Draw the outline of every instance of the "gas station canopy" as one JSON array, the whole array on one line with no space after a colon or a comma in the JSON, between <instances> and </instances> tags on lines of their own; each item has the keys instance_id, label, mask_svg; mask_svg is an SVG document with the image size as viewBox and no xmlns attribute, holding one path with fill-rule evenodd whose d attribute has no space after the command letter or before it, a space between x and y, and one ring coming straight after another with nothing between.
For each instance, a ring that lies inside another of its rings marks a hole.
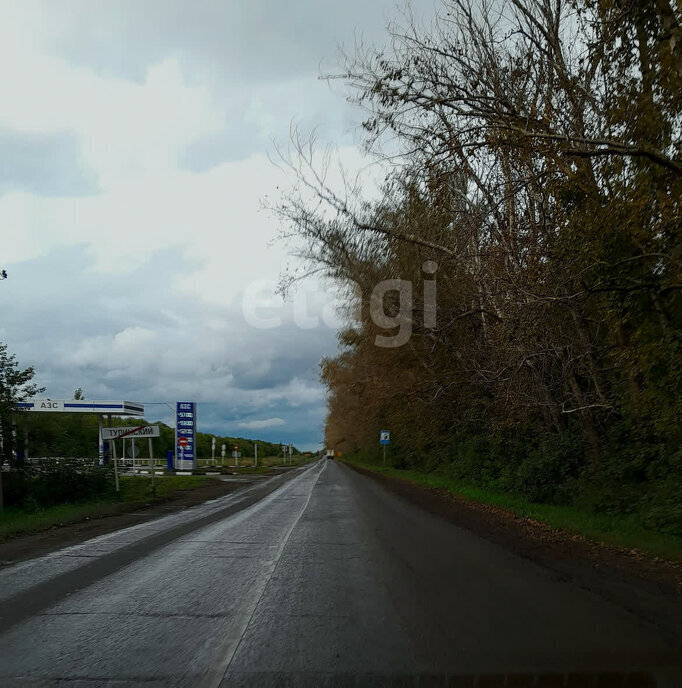
<instances>
[{"instance_id":1,"label":"gas station canopy","mask_svg":"<svg viewBox=\"0 0 682 688\"><path fill-rule=\"evenodd\" d=\"M18 408L25 411L38 412L54 412L107 414L125 416L144 416L144 407L142 403L126 401L94 400L72 400L34 399L16 404Z\"/></svg>"}]
</instances>

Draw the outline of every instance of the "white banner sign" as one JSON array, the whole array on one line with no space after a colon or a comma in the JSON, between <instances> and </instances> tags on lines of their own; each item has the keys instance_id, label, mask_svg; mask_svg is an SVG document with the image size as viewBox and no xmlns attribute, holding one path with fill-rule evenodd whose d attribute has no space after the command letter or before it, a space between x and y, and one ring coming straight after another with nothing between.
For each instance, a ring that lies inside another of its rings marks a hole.
<instances>
[{"instance_id":1,"label":"white banner sign","mask_svg":"<svg viewBox=\"0 0 682 688\"><path fill-rule=\"evenodd\" d=\"M102 440L114 440L122 437L141 438L139 437L147 438L160 437L160 427L157 425L149 425L136 428L133 426L124 426L112 428L102 428Z\"/></svg>"},{"instance_id":2,"label":"white banner sign","mask_svg":"<svg viewBox=\"0 0 682 688\"><path fill-rule=\"evenodd\" d=\"M63 412L65 407L64 406L65 401L61 400L53 400L39 399L34 402L31 410L41 412Z\"/></svg>"}]
</instances>

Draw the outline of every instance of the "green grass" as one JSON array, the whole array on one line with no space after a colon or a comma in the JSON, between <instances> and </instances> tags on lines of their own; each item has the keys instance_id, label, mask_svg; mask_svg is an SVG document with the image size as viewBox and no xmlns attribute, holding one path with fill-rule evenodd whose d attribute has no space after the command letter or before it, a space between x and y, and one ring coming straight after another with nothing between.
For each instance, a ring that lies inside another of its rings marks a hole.
<instances>
[{"instance_id":1,"label":"green grass","mask_svg":"<svg viewBox=\"0 0 682 688\"><path fill-rule=\"evenodd\" d=\"M150 476L120 476L120 496L113 492L96 500L74 504L62 504L32 512L16 507L6 508L0 515L0 542L14 536L48 529L56 525L64 525L132 510L145 504L163 501L179 490L189 489L203 485L213 478L200 475L184 476L173 476L168 475L155 477L156 496L152 494ZM270 466L283 465L281 457L259 457L259 467L253 468L252 459L240 459L241 465L236 468L229 466L230 471L240 473L265 473ZM301 456L294 458L292 465L300 465L313 459ZM206 470L211 471L214 467L206 466Z\"/></svg>"},{"instance_id":2,"label":"green grass","mask_svg":"<svg viewBox=\"0 0 682 688\"><path fill-rule=\"evenodd\" d=\"M204 484L211 479L201 476L171 476L157 477L155 481L156 495L152 495L150 479L146 477L120 476L120 495L116 495L112 488L112 494L91 501L73 504L62 504L32 512L16 507L5 508L0 514L0 542L14 536L48 529L52 527L101 517L131 510L145 504L163 501L180 490L195 488Z\"/></svg>"},{"instance_id":3,"label":"green grass","mask_svg":"<svg viewBox=\"0 0 682 688\"><path fill-rule=\"evenodd\" d=\"M121 492L120 502L145 502L153 498L151 490L151 478L143 476L120 476L120 483ZM166 498L179 490L189 489L203 485L209 478L202 476L155 476L156 499Z\"/></svg>"},{"instance_id":4,"label":"green grass","mask_svg":"<svg viewBox=\"0 0 682 688\"><path fill-rule=\"evenodd\" d=\"M202 464L199 468L200 471L218 471L222 470L231 472L244 473L263 473L272 467L279 466L286 467L303 465L316 459L316 457L306 457L302 456L293 456L293 462L284 463L282 456L274 456L258 457L258 467L253 466L254 457L243 457L239 459L239 466L234 467L234 458L226 458L224 464L212 466Z\"/></svg>"},{"instance_id":5,"label":"green grass","mask_svg":"<svg viewBox=\"0 0 682 688\"><path fill-rule=\"evenodd\" d=\"M381 466L353 459L343 458L346 462L387 476L425 487L443 489L455 495L477 502L492 505L519 516L535 520L554 528L577 534L594 541L630 550L635 549L645 554L678 562L682 561L682 538L657 532L644 528L636 517L616 516L585 511L572 507L531 502L517 495L497 492L486 489L462 484L435 473L423 473L413 470L405 470Z\"/></svg>"}]
</instances>

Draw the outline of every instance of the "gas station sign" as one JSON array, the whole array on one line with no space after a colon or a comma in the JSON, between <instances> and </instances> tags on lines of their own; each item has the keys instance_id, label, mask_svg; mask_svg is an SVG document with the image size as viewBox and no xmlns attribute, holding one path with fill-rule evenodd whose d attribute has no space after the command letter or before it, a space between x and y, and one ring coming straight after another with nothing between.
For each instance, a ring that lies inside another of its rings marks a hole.
<instances>
[{"instance_id":1,"label":"gas station sign","mask_svg":"<svg viewBox=\"0 0 682 688\"><path fill-rule=\"evenodd\" d=\"M179 470L194 470L196 463L196 402L176 402L176 424L175 467Z\"/></svg>"}]
</instances>

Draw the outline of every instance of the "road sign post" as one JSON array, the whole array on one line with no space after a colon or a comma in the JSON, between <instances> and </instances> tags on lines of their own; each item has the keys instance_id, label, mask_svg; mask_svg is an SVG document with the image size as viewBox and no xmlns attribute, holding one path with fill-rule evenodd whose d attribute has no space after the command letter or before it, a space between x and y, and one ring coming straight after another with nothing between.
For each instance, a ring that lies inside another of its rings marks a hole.
<instances>
[{"instance_id":1,"label":"road sign post","mask_svg":"<svg viewBox=\"0 0 682 688\"><path fill-rule=\"evenodd\" d=\"M390 443L390 432L383 429L380 433L380 438L379 440L382 447L383 461L383 465L386 466L386 448Z\"/></svg>"},{"instance_id":2,"label":"road sign post","mask_svg":"<svg viewBox=\"0 0 682 688\"><path fill-rule=\"evenodd\" d=\"M148 437L150 462L152 465L152 490L154 494L155 488L153 466L153 454L152 437L160 437L160 427L157 425L141 425L139 426L125 426L101 428L100 435L103 441L107 441L111 449L114 462L114 468L116 491L119 492L119 483L117 459L116 446L116 439L121 439L122 443L122 457L125 458L125 441L128 437L131 441L133 460L133 474L134 472L136 450L134 442L134 437Z\"/></svg>"},{"instance_id":3,"label":"road sign post","mask_svg":"<svg viewBox=\"0 0 682 688\"><path fill-rule=\"evenodd\" d=\"M183 462L180 467L184 467L184 455L185 449L189 442L187 438L181 435L177 442L180 448L180 461Z\"/></svg>"}]
</instances>

